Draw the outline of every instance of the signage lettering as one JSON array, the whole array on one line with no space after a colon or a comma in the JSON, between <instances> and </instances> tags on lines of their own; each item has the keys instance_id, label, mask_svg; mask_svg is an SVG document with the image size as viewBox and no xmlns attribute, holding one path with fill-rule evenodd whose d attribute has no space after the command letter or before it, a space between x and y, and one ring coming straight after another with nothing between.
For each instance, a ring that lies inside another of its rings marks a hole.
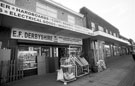
<instances>
[{"instance_id":1,"label":"signage lettering","mask_svg":"<svg viewBox=\"0 0 135 86\"><path fill-rule=\"evenodd\" d=\"M15 17L26 20L35 22L43 24L52 26L61 28L69 30L74 31L85 34L91 35L92 32L90 32L92 31L83 27L68 23L69 22L60 21L62 20L57 19L44 15L43 15L29 11L18 7L16 7L12 5L5 3L1 1L0 2L0 14L2 14L10 16Z\"/></svg>"},{"instance_id":2,"label":"signage lettering","mask_svg":"<svg viewBox=\"0 0 135 86\"><path fill-rule=\"evenodd\" d=\"M0 6L4 8L10 9L10 6L3 3L0 3Z\"/></svg>"},{"instance_id":3,"label":"signage lettering","mask_svg":"<svg viewBox=\"0 0 135 86\"><path fill-rule=\"evenodd\" d=\"M37 32L32 31L24 30L13 28L11 32L11 38L14 39L18 39L33 40L38 41L53 42L64 43L73 44L77 44L82 45L82 39L74 38L66 37L62 36L58 36L50 34L43 33Z\"/></svg>"},{"instance_id":4,"label":"signage lettering","mask_svg":"<svg viewBox=\"0 0 135 86\"><path fill-rule=\"evenodd\" d=\"M22 32L21 31L17 32L19 33L19 38L22 34Z\"/></svg>"},{"instance_id":5,"label":"signage lettering","mask_svg":"<svg viewBox=\"0 0 135 86\"><path fill-rule=\"evenodd\" d=\"M17 32L15 31L13 31L13 37L19 37L15 35L17 35Z\"/></svg>"}]
</instances>

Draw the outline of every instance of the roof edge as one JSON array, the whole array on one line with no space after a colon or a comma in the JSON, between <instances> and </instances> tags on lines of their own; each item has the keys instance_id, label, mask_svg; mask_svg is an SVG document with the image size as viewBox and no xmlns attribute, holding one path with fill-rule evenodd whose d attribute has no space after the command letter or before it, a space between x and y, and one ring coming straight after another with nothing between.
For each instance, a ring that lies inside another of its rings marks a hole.
<instances>
[{"instance_id":1,"label":"roof edge","mask_svg":"<svg viewBox=\"0 0 135 86\"><path fill-rule=\"evenodd\" d=\"M72 13L75 15L76 15L80 17L84 17L84 15L80 13L74 11L64 6L63 5L52 0L43 0L51 4L63 9Z\"/></svg>"}]
</instances>

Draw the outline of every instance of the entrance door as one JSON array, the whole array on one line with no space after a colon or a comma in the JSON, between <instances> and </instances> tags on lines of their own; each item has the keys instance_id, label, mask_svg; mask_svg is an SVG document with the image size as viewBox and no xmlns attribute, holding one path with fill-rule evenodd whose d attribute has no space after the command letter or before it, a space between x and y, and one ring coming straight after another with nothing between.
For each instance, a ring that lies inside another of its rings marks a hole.
<instances>
[{"instance_id":1,"label":"entrance door","mask_svg":"<svg viewBox=\"0 0 135 86\"><path fill-rule=\"evenodd\" d=\"M42 54L44 54L45 58L46 67L47 73L52 73L56 72L56 70L60 68L60 58L66 56L67 54L66 48L64 47L60 47L54 46L56 47L52 46L44 46L46 47L42 47Z\"/></svg>"},{"instance_id":2,"label":"entrance door","mask_svg":"<svg viewBox=\"0 0 135 86\"><path fill-rule=\"evenodd\" d=\"M60 63L61 65L60 60L63 56L64 57L68 56L68 52L66 47L59 47L58 50L58 65L60 69Z\"/></svg>"},{"instance_id":3,"label":"entrance door","mask_svg":"<svg viewBox=\"0 0 135 86\"><path fill-rule=\"evenodd\" d=\"M51 73L56 72L55 67L55 58L53 54L53 49L54 48L50 47L50 56L48 60L49 60L49 73Z\"/></svg>"},{"instance_id":4,"label":"entrance door","mask_svg":"<svg viewBox=\"0 0 135 86\"><path fill-rule=\"evenodd\" d=\"M42 47L42 55L46 56L45 57L46 69L47 74L48 73L52 73L55 72L55 60L52 54L52 50L53 52L52 47L48 46L44 46L46 47Z\"/></svg>"}]
</instances>

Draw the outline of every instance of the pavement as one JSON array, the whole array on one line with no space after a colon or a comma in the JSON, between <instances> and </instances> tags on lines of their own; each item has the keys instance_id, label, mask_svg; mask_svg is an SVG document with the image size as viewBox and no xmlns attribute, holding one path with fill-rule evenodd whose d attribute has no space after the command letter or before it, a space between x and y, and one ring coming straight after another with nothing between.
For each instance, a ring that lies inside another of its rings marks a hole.
<instances>
[{"instance_id":1,"label":"pavement","mask_svg":"<svg viewBox=\"0 0 135 86\"><path fill-rule=\"evenodd\" d=\"M109 59L107 65L107 69L101 72L97 73L91 73L89 74L78 78L74 81L68 83L67 86L133 86L133 85L135 82L135 61L133 60L131 55L126 55L122 56L110 57L111 59L114 58L114 59L109 61ZM20 80L9 83L8 83L4 86L64 86L63 82L59 81L56 81L57 77L56 78L57 74L55 73L51 74L49 74L42 76L33 76L24 78Z\"/></svg>"}]
</instances>

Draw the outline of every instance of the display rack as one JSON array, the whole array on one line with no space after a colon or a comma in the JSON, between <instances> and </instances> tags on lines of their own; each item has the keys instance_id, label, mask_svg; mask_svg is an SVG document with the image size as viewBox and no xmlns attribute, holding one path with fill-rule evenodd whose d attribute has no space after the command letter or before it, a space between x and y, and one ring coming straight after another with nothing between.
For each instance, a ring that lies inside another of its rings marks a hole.
<instances>
[{"instance_id":1,"label":"display rack","mask_svg":"<svg viewBox=\"0 0 135 86\"><path fill-rule=\"evenodd\" d=\"M89 65L87 61L86 61L84 57L80 57L81 49L81 47L79 46L70 46L68 50L69 50L69 56L67 57L62 57L60 60L60 64L61 62L60 66L60 70L58 70L57 80L64 82L65 86L67 83L68 82L73 81L77 79L77 78L85 75L89 73Z\"/></svg>"},{"instance_id":2,"label":"display rack","mask_svg":"<svg viewBox=\"0 0 135 86\"><path fill-rule=\"evenodd\" d=\"M60 62L61 60L61 67L60 65L61 68L58 72L57 80L64 82L65 86L67 83L67 82L73 81L76 80L77 77L80 77L85 75L89 73L89 65L87 61L83 58L77 57L63 57L65 58L61 58Z\"/></svg>"},{"instance_id":3,"label":"display rack","mask_svg":"<svg viewBox=\"0 0 135 86\"><path fill-rule=\"evenodd\" d=\"M83 58L77 57L71 57L74 62L76 66L76 77L80 77L85 75L89 73L89 65L87 61L82 57Z\"/></svg>"},{"instance_id":4,"label":"display rack","mask_svg":"<svg viewBox=\"0 0 135 86\"><path fill-rule=\"evenodd\" d=\"M63 84L66 85L68 84L66 83L76 80L75 73L75 66L61 66L61 67L63 71L63 72L64 79L60 80L65 83Z\"/></svg>"},{"instance_id":5,"label":"display rack","mask_svg":"<svg viewBox=\"0 0 135 86\"><path fill-rule=\"evenodd\" d=\"M60 65L61 69L57 72L59 73L57 77L57 80L64 82L65 86L67 83L68 82L76 80L75 73L76 71L75 70L76 68L74 67L76 67L74 63L75 62L72 62L71 58L67 57L63 57L63 59L62 57L60 61L61 63L61 67Z\"/></svg>"}]
</instances>

